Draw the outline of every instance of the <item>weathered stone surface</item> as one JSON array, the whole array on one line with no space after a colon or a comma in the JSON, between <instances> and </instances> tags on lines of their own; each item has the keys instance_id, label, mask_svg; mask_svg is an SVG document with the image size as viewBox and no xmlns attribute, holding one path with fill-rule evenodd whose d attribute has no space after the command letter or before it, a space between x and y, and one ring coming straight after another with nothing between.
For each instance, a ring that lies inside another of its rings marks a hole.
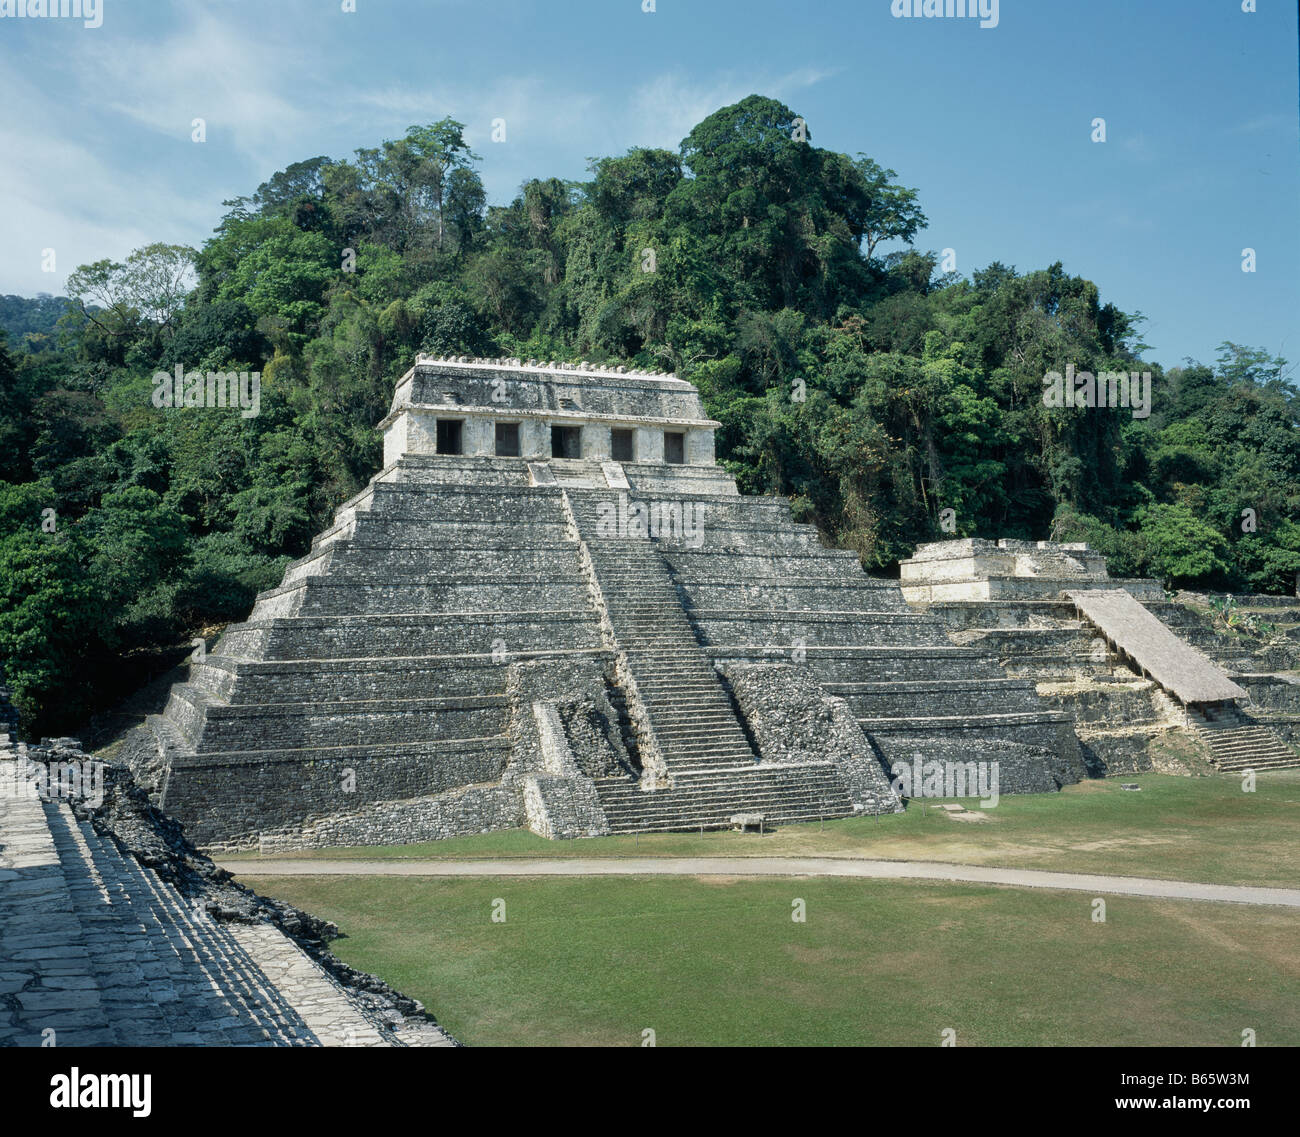
<instances>
[{"instance_id":1,"label":"weathered stone surface","mask_svg":"<svg viewBox=\"0 0 1300 1137\"><path fill-rule=\"evenodd\" d=\"M1105 582L1107 587L1122 588L1139 600L1163 601L1164 592L1158 581L1147 579L1117 580L1109 578L1104 558L1084 543L1066 544L1047 541L1032 542L1008 539L968 538L920 545L911 558L900 562L901 592L910 603L925 604L965 601L1028 600L1056 598L1066 589L1083 587L1090 583Z\"/></svg>"},{"instance_id":2,"label":"weathered stone surface","mask_svg":"<svg viewBox=\"0 0 1300 1137\"><path fill-rule=\"evenodd\" d=\"M1217 597L1232 612L1238 628L1215 627L1208 596L1183 593L1170 602L1156 581L1110 580L1103 560L1085 546L970 539L923 546L903 567L903 591L918 608L943 622L954 642L996 651L1017 683L1031 679L1048 704L1072 716L1086 766L1095 775L1155 770L1187 774L1246 768L1271 769L1300 764L1300 755L1288 742L1299 718L1287 709L1292 678L1266 672L1295 665L1286 645L1300 638L1300 600L1288 597Z\"/></svg>"},{"instance_id":3,"label":"weathered stone surface","mask_svg":"<svg viewBox=\"0 0 1300 1137\"><path fill-rule=\"evenodd\" d=\"M414 1001L335 959L326 946L337 930L307 914L244 889L190 844L177 824L157 811L123 765L104 766L101 800L43 798L26 790L24 766L30 761L93 761L67 739L27 749L27 755L0 759L0 1045L144 1045L455 1045Z\"/></svg>"},{"instance_id":4,"label":"weathered stone surface","mask_svg":"<svg viewBox=\"0 0 1300 1137\"><path fill-rule=\"evenodd\" d=\"M874 813L901 811L902 805L891 787L880 762L843 699L826 695L814 681L787 664L756 664L733 662L719 665L753 735L763 763L815 763L833 760L848 790L855 812Z\"/></svg>"}]
</instances>

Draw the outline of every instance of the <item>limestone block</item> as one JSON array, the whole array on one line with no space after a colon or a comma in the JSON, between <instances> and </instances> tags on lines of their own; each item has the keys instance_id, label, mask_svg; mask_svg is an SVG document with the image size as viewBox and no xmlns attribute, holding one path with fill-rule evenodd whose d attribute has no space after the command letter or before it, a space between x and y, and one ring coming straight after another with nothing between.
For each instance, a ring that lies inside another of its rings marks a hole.
<instances>
[{"instance_id":1,"label":"limestone block","mask_svg":"<svg viewBox=\"0 0 1300 1137\"><path fill-rule=\"evenodd\" d=\"M525 777L523 784L523 798L528 827L540 835L552 839L567 839L605 835L609 832L609 825L595 787L590 778L579 774L572 776L536 775Z\"/></svg>"},{"instance_id":2,"label":"limestone block","mask_svg":"<svg viewBox=\"0 0 1300 1137\"><path fill-rule=\"evenodd\" d=\"M403 415L388 425L384 431L384 465L388 466L394 464L407 452L409 416Z\"/></svg>"},{"instance_id":3,"label":"limestone block","mask_svg":"<svg viewBox=\"0 0 1300 1137\"><path fill-rule=\"evenodd\" d=\"M462 447L465 454L472 457L486 457L495 455L495 423L492 419L480 417L470 417L465 420L462 437Z\"/></svg>"},{"instance_id":4,"label":"limestone block","mask_svg":"<svg viewBox=\"0 0 1300 1137\"><path fill-rule=\"evenodd\" d=\"M604 423L588 423L583 426L582 445L582 453L584 458L594 460L608 460L611 456L611 429L609 425Z\"/></svg>"},{"instance_id":5,"label":"limestone block","mask_svg":"<svg viewBox=\"0 0 1300 1137\"><path fill-rule=\"evenodd\" d=\"M685 447L685 460L687 465L708 466L713 466L715 462L714 431L710 429L690 429L686 432Z\"/></svg>"},{"instance_id":6,"label":"limestone block","mask_svg":"<svg viewBox=\"0 0 1300 1137\"><path fill-rule=\"evenodd\" d=\"M663 430L639 426L635 428L634 451L640 463L664 463L664 449Z\"/></svg>"},{"instance_id":7,"label":"limestone block","mask_svg":"<svg viewBox=\"0 0 1300 1137\"><path fill-rule=\"evenodd\" d=\"M403 416L407 422L406 453L420 455L431 455L436 453L436 422L434 416L425 412L412 411Z\"/></svg>"},{"instance_id":8,"label":"limestone block","mask_svg":"<svg viewBox=\"0 0 1300 1137\"><path fill-rule=\"evenodd\" d=\"M550 436L549 427L543 420L530 418L522 421L520 427L521 458L533 460L550 458Z\"/></svg>"}]
</instances>

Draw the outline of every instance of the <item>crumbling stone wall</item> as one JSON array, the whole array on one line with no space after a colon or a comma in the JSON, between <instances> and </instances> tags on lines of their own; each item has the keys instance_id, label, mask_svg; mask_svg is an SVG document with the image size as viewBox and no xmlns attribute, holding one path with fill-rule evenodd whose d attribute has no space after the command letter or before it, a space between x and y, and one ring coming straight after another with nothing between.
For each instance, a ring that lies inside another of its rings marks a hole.
<instances>
[{"instance_id":1,"label":"crumbling stone wall","mask_svg":"<svg viewBox=\"0 0 1300 1137\"><path fill-rule=\"evenodd\" d=\"M246 845L266 853L296 849L417 843L517 828L526 823L521 784L511 779L499 784L467 786L442 794L409 800L376 802L359 809L311 819L298 826L261 833Z\"/></svg>"},{"instance_id":2,"label":"crumbling stone wall","mask_svg":"<svg viewBox=\"0 0 1300 1137\"><path fill-rule=\"evenodd\" d=\"M1000 794L1055 792L1065 785L1080 782L1086 775L1086 768L1077 748L1070 758L1063 757L1055 750L1005 740L974 737L964 738L959 730L948 736L916 736L873 734L871 740L873 747L891 772L897 762L915 763L919 755L927 763L934 761L957 764L976 762L997 763Z\"/></svg>"},{"instance_id":3,"label":"crumbling stone wall","mask_svg":"<svg viewBox=\"0 0 1300 1137\"><path fill-rule=\"evenodd\" d=\"M511 709L509 729L513 758L506 780L518 780L526 824L534 831L551 839L596 836L610 831L592 778L618 774L630 775L636 772L620 731L618 711L608 697L607 661L589 658L557 668L554 664L535 662L512 663L506 687Z\"/></svg>"},{"instance_id":4,"label":"crumbling stone wall","mask_svg":"<svg viewBox=\"0 0 1300 1137\"><path fill-rule=\"evenodd\" d=\"M510 710L507 732L513 757L505 776L514 777L545 770L541 741L533 709L534 702L553 705L559 714L577 768L589 777L637 773L637 766L624 741L619 712L611 702L607 660L589 657L561 662L524 661L510 664L506 687Z\"/></svg>"},{"instance_id":5,"label":"crumbling stone wall","mask_svg":"<svg viewBox=\"0 0 1300 1137\"><path fill-rule=\"evenodd\" d=\"M543 837L561 839L599 836L609 833L609 825L594 784L590 778L539 774L525 777L523 789L524 808L530 828Z\"/></svg>"},{"instance_id":6,"label":"crumbling stone wall","mask_svg":"<svg viewBox=\"0 0 1300 1137\"><path fill-rule=\"evenodd\" d=\"M223 755L219 761L199 757L175 756L162 806L189 819L194 838L201 843L255 841L258 834L314 817L355 811L368 803L411 799L446 793L457 787L499 781L510 754L500 742L462 739L440 744L427 743L368 754L357 749L337 758L326 751L314 753L311 758L271 761L262 753L243 760L237 755Z\"/></svg>"},{"instance_id":7,"label":"crumbling stone wall","mask_svg":"<svg viewBox=\"0 0 1300 1137\"><path fill-rule=\"evenodd\" d=\"M763 763L813 763L834 761L855 806L863 812L893 812L902 808L878 759L844 701L825 694L813 679L787 664L764 664L728 662L717 665L738 707Z\"/></svg>"}]
</instances>

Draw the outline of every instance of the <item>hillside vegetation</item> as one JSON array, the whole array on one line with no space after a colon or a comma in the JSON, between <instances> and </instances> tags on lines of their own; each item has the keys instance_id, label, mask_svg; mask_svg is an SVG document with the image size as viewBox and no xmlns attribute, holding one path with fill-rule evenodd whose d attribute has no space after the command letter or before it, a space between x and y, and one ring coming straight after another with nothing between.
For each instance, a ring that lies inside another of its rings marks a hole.
<instances>
[{"instance_id":1,"label":"hillside vegetation","mask_svg":"<svg viewBox=\"0 0 1300 1137\"><path fill-rule=\"evenodd\" d=\"M820 149L789 107L754 95L707 117L672 152L647 148L593 161L587 182L529 179L509 205L489 206L461 124L446 118L343 160L315 157L295 163L236 201L200 250L158 243L75 271L66 298L4 299L0 361L0 659L30 735L66 733L148 674L161 653L209 626L239 618L381 463L377 424L416 351L603 362L672 370L696 384L721 428L718 454L746 492L781 493L834 544L857 551L868 571L888 572L921 541L966 535L1087 540L1110 556L1112 570L1205 589L1289 592L1300 564L1300 405L1283 361L1226 339L1218 360L1167 370L1141 362L1140 315L1120 311L1058 263L1023 273L998 262L963 278L914 243L927 224L919 196L873 158ZM1152 412L1044 406L1043 376L1071 365L1079 371L1152 371ZM261 384L256 417L235 409L155 407L154 373L182 370L258 372Z\"/></svg>"}]
</instances>

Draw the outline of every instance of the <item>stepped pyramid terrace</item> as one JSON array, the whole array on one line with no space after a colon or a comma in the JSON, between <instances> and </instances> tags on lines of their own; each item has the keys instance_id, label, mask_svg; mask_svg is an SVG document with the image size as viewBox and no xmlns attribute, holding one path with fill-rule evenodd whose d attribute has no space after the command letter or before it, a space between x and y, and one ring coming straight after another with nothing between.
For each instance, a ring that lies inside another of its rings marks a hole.
<instances>
[{"instance_id":1,"label":"stepped pyramid terrace","mask_svg":"<svg viewBox=\"0 0 1300 1137\"><path fill-rule=\"evenodd\" d=\"M1216 627L1207 597L1168 597L1155 579L1110 579L1104 559L1086 545L971 538L923 545L900 568L902 594L915 608L943 622L954 641L994 653L1010 674L1032 678L1040 695L1073 718L1087 765L1095 773L1164 769L1183 773L1183 763L1169 758L1170 744L1222 771L1281 769L1300 765L1300 754L1292 743L1300 734L1300 602L1292 597L1223 598L1267 619L1251 621L1262 633L1245 635Z\"/></svg>"},{"instance_id":2,"label":"stepped pyramid terrace","mask_svg":"<svg viewBox=\"0 0 1300 1137\"><path fill-rule=\"evenodd\" d=\"M794 523L783 498L743 496L714 456L714 430L694 387L670 375L579 365L421 357L399 382L383 430L385 465L241 623L231 626L157 714L129 736L123 754L163 808L204 846L282 848L416 841L523 826L550 837L727 826L746 813L777 824L902 808L887 775L891 760L998 761L1003 793L1052 791L1086 773L1068 713L1039 697L1030 678L1006 673L987 648L953 644L940 617L908 607L896 583L867 577L853 553L825 548L813 527Z\"/></svg>"}]
</instances>

